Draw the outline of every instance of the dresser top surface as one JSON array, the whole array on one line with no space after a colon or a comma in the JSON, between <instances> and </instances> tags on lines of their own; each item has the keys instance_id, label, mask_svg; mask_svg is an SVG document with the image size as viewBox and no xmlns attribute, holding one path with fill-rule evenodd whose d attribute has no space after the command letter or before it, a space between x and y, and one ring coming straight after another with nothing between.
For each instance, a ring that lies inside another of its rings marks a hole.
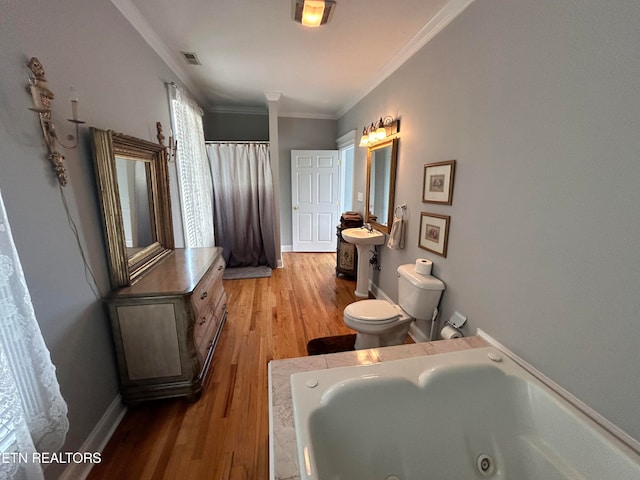
<instances>
[{"instance_id":1,"label":"dresser top surface","mask_svg":"<svg viewBox=\"0 0 640 480\"><path fill-rule=\"evenodd\" d=\"M145 295L182 295L192 292L211 266L215 263L222 254L222 247L203 247L196 248L175 249L167 258L162 261L133 285L121 288L111 292L110 299Z\"/></svg>"}]
</instances>

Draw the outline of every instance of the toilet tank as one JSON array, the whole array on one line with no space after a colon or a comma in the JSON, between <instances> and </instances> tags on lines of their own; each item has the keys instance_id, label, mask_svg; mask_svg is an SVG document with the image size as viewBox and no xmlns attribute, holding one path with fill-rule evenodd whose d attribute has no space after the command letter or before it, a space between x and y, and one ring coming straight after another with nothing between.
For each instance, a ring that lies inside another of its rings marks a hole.
<instances>
[{"instance_id":1,"label":"toilet tank","mask_svg":"<svg viewBox=\"0 0 640 480\"><path fill-rule=\"evenodd\" d=\"M397 270L398 276L398 282L399 306L414 319L422 319L431 320L433 312L440 300L442 293L445 288L445 283L431 275L422 275L415 272L415 264L400 265Z\"/></svg>"}]
</instances>

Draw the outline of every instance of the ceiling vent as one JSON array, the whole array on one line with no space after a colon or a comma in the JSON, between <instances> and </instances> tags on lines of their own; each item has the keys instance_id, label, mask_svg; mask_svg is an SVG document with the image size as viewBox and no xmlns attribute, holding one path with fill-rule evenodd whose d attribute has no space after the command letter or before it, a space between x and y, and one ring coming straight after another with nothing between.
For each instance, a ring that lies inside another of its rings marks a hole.
<instances>
[{"instance_id":1,"label":"ceiling vent","mask_svg":"<svg viewBox=\"0 0 640 480\"><path fill-rule=\"evenodd\" d=\"M196 54L192 52L187 52L181 51L183 52L180 52L187 62L188 63L192 65L202 65L198 58Z\"/></svg>"}]
</instances>

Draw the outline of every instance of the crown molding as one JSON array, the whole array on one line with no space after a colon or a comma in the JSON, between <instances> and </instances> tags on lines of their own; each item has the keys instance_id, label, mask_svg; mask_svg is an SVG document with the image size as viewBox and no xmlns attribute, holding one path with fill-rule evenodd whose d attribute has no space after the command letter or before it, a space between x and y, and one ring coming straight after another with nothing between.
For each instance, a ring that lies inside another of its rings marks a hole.
<instances>
[{"instance_id":1,"label":"crown molding","mask_svg":"<svg viewBox=\"0 0 640 480\"><path fill-rule=\"evenodd\" d=\"M279 117L303 118L306 119L329 120L337 120L339 116L332 114L325 114L305 112L280 112Z\"/></svg>"},{"instance_id":2,"label":"crown molding","mask_svg":"<svg viewBox=\"0 0 640 480\"><path fill-rule=\"evenodd\" d=\"M475 0L450 0L443 7L398 53L395 57L392 58L374 78L370 84L355 98L338 112L337 117L340 118L371 92L423 47L471 4Z\"/></svg>"},{"instance_id":3,"label":"crown molding","mask_svg":"<svg viewBox=\"0 0 640 480\"><path fill-rule=\"evenodd\" d=\"M269 111L265 108L255 107L229 106L213 106L206 111L213 113L233 114L254 115L268 115ZM334 115L322 114L303 112L278 112L278 117L304 118L307 119L332 120L337 120L338 116ZM274 102L274 103L277 108L278 102Z\"/></svg>"},{"instance_id":4,"label":"crown molding","mask_svg":"<svg viewBox=\"0 0 640 480\"><path fill-rule=\"evenodd\" d=\"M144 17L140 11L134 4L132 0L111 0L111 2L131 24L134 28L161 58L176 75L179 79L190 91L202 106L207 102L201 96L198 89L182 66L176 59L174 55L168 47Z\"/></svg>"},{"instance_id":5,"label":"crown molding","mask_svg":"<svg viewBox=\"0 0 640 480\"><path fill-rule=\"evenodd\" d=\"M209 107L208 112L215 113L232 114L255 115L268 115L268 109L263 107L255 107L233 106L214 106L210 108Z\"/></svg>"},{"instance_id":6,"label":"crown molding","mask_svg":"<svg viewBox=\"0 0 640 480\"><path fill-rule=\"evenodd\" d=\"M268 102L279 102L280 99L282 95L282 92L272 91L265 91L264 93L265 97Z\"/></svg>"}]
</instances>

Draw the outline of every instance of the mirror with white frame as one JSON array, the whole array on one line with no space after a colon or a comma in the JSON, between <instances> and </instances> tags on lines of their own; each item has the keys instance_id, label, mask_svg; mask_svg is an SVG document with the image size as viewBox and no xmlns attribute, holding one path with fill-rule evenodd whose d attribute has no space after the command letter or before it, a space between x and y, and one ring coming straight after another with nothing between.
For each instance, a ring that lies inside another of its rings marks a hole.
<instances>
[{"instance_id":1,"label":"mirror with white frame","mask_svg":"<svg viewBox=\"0 0 640 480\"><path fill-rule=\"evenodd\" d=\"M92 128L92 133L97 182L101 201L112 287L116 288L132 284L151 268L169 254L174 248L166 155L163 145L119 133Z\"/></svg>"},{"instance_id":2,"label":"mirror with white frame","mask_svg":"<svg viewBox=\"0 0 640 480\"><path fill-rule=\"evenodd\" d=\"M393 218L395 191L395 181L397 157L398 137L368 148L367 169L367 188L365 221L381 232L389 233Z\"/></svg>"}]
</instances>

